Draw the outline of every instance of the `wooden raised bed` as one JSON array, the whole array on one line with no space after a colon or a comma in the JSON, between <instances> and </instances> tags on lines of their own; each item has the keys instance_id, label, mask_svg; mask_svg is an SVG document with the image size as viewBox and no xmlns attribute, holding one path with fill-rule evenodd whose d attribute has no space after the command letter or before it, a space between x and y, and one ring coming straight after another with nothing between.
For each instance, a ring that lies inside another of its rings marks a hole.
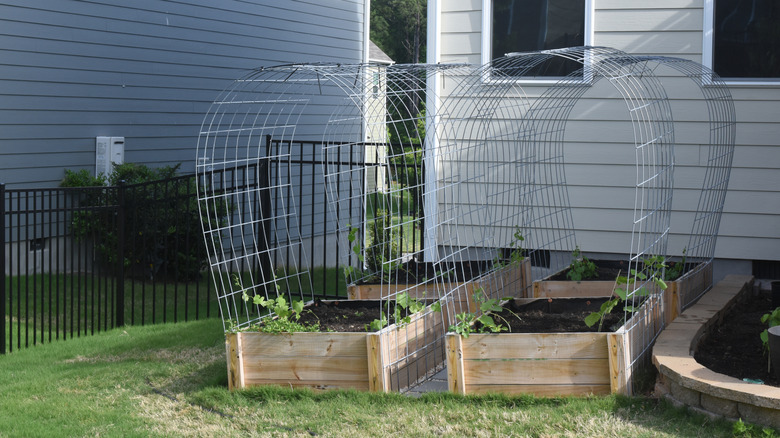
<instances>
[{"instance_id":1,"label":"wooden raised bed","mask_svg":"<svg viewBox=\"0 0 780 438\"><path fill-rule=\"evenodd\" d=\"M508 265L496 271L470 281L445 283L445 292L461 287L465 287L467 293L462 295L471 296L478 287L489 294L493 288L501 289L504 297L523 297L531 282L531 264L529 259L525 259L520 262ZM348 285L348 299L379 299L399 292L407 291L411 297L419 299L430 298L437 298L437 284L433 281L425 284L416 285L412 284L374 284Z\"/></svg>"},{"instance_id":2,"label":"wooden raised bed","mask_svg":"<svg viewBox=\"0 0 780 438\"><path fill-rule=\"evenodd\" d=\"M651 297L629 320L624 326L612 333L520 333L472 334L467 338L451 333L446 335L447 370L449 391L462 394L475 394L493 392L512 394L533 394L542 396L567 395L606 394L612 393L631 394L632 378L629 364L645 351L650 340L642 333L646 330L656 333L660 330L661 318L659 297Z\"/></svg>"},{"instance_id":3,"label":"wooden raised bed","mask_svg":"<svg viewBox=\"0 0 780 438\"><path fill-rule=\"evenodd\" d=\"M712 261L696 267L674 281L667 282L667 288L664 293L666 309L665 322L669 323L681 313L682 309L691 303L697 297L712 286ZM591 297L606 297L611 296L615 283L614 279L602 281L592 281L588 280L579 282L571 281L554 281L549 279L558 273L549 276L544 279L533 282L532 293L532 298Z\"/></svg>"},{"instance_id":4,"label":"wooden raised bed","mask_svg":"<svg viewBox=\"0 0 780 438\"><path fill-rule=\"evenodd\" d=\"M379 332L371 333L360 332L344 333L293 333L273 334L254 332L226 333L228 380L230 390L259 385L276 385L322 389L352 389L376 391L386 391L403 388L424 377L436 361L441 364L444 360L443 342L415 353L423 345L429 342L435 331L443 331L442 313L425 310L415 315L411 323L403 327L392 325Z\"/></svg>"},{"instance_id":5,"label":"wooden raised bed","mask_svg":"<svg viewBox=\"0 0 780 438\"><path fill-rule=\"evenodd\" d=\"M713 270L712 261L708 261L702 266L698 266L676 280L667 283L668 287L665 293L665 304L667 305L665 317L666 324L669 324L700 296L706 291L712 288L713 284Z\"/></svg>"}]
</instances>

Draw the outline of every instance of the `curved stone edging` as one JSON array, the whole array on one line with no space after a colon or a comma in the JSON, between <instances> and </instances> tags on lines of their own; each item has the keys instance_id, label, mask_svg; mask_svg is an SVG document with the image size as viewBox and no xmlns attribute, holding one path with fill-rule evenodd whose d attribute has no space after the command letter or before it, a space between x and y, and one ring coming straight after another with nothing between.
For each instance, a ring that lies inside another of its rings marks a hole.
<instances>
[{"instance_id":1,"label":"curved stone edging","mask_svg":"<svg viewBox=\"0 0 780 438\"><path fill-rule=\"evenodd\" d=\"M693 306L685 311L663 330L656 341L652 355L654 364L659 370L659 390L673 400L703 411L733 419L740 418L753 423L780 428L780 388L746 383L738 379L717 373L699 364L693 357L701 338L711 326L717 323L737 301L751 292L754 280L752 276L730 275L716 285Z\"/></svg>"}]
</instances>

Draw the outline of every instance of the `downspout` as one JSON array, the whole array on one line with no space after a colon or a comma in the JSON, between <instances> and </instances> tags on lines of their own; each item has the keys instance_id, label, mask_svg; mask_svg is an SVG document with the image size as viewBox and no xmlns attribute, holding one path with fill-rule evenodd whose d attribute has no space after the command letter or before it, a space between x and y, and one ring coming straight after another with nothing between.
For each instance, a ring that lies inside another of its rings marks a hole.
<instances>
[{"instance_id":1,"label":"downspout","mask_svg":"<svg viewBox=\"0 0 780 438\"><path fill-rule=\"evenodd\" d=\"M436 240L438 217L438 207L436 195L437 191L436 182L437 178L438 146L437 120L439 103L436 97L439 93L441 82L440 73L436 72L428 77L426 87L426 135L424 145L424 171L425 179L423 208L425 220L424 249L424 261L433 263L437 257L437 244ZM427 21L427 64L438 64L441 59L440 21L441 17L441 0L428 0L427 10L428 14Z\"/></svg>"}]
</instances>

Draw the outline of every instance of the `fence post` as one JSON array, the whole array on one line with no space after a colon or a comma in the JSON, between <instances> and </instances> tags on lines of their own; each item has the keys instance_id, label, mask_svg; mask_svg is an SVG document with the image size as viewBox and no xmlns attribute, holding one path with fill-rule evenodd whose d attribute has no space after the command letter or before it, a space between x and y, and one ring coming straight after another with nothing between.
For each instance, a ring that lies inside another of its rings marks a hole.
<instances>
[{"instance_id":1,"label":"fence post","mask_svg":"<svg viewBox=\"0 0 780 438\"><path fill-rule=\"evenodd\" d=\"M273 277L268 242L271 212L271 171L270 166L272 147L272 139L271 135L266 135L266 158L260 160L258 168L259 203L258 222L258 240L256 249L258 254L260 271L256 276L262 280L262 289L263 295L267 296L269 291L268 287L268 283Z\"/></svg>"},{"instance_id":2,"label":"fence post","mask_svg":"<svg viewBox=\"0 0 780 438\"><path fill-rule=\"evenodd\" d=\"M126 213L125 204L125 192L126 188L125 181L123 180L118 182L117 191L117 262L116 268L117 270L116 278L115 319L115 327L120 327L125 325L125 321L124 317L125 311L124 274L124 268L125 218Z\"/></svg>"},{"instance_id":3,"label":"fence post","mask_svg":"<svg viewBox=\"0 0 780 438\"><path fill-rule=\"evenodd\" d=\"M5 184L0 182L0 319L3 319L0 323L0 354L6 354L6 326L5 322L6 314L6 278L5 267L6 263L5 234L6 230L5 225Z\"/></svg>"}]
</instances>

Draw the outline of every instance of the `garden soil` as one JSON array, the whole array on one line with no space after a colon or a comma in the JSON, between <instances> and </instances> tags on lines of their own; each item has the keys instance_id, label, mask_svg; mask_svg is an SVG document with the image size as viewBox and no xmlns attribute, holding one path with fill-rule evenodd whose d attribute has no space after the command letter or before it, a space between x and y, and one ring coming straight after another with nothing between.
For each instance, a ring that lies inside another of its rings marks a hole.
<instances>
[{"instance_id":1,"label":"garden soil","mask_svg":"<svg viewBox=\"0 0 780 438\"><path fill-rule=\"evenodd\" d=\"M766 293L761 293L738 304L726 315L721 325L713 329L704 341L700 345L694 357L699 363L716 372L740 379L760 380L769 385L780 387L780 382L767 369L768 357L765 353L759 335L767 326L760 322L761 315L771 312L771 297Z\"/></svg>"}]
</instances>

